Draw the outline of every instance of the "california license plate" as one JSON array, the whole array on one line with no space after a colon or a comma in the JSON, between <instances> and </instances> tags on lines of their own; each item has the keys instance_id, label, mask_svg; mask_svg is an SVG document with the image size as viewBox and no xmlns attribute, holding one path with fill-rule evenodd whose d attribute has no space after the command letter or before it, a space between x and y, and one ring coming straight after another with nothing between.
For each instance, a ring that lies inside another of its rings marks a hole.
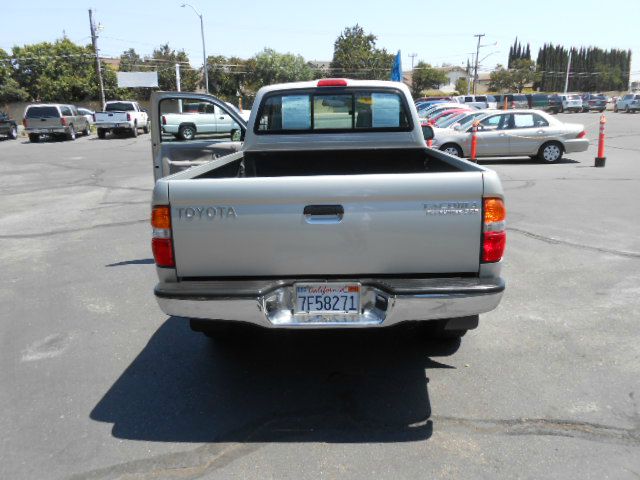
<instances>
[{"instance_id":1,"label":"california license plate","mask_svg":"<svg viewBox=\"0 0 640 480\"><path fill-rule=\"evenodd\" d=\"M295 285L296 299L296 308L295 313L359 313L360 309L360 294L361 288L360 284L354 283L300 283Z\"/></svg>"}]
</instances>

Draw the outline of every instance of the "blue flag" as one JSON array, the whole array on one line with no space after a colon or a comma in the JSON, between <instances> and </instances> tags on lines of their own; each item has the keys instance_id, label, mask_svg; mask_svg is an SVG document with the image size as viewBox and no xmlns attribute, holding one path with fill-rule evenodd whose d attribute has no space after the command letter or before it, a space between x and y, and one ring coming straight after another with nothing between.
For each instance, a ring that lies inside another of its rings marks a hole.
<instances>
[{"instance_id":1,"label":"blue flag","mask_svg":"<svg viewBox=\"0 0 640 480\"><path fill-rule=\"evenodd\" d=\"M401 56L401 52L399 49L394 62L394 63L391 74L391 81L396 81L401 82L402 80L402 75Z\"/></svg>"}]
</instances>

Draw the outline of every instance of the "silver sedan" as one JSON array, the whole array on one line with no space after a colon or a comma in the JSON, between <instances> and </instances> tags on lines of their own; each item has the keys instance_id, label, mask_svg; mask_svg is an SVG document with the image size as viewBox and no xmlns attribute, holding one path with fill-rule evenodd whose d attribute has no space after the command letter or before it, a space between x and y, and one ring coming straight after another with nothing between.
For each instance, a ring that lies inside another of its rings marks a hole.
<instances>
[{"instance_id":1,"label":"silver sedan","mask_svg":"<svg viewBox=\"0 0 640 480\"><path fill-rule=\"evenodd\" d=\"M477 131L477 157L499 157L526 156L535 157L544 162L551 163L559 161L565 153L581 152L587 150L589 144L583 125L564 123L539 110L520 109L488 113L479 119ZM435 136L433 140L433 147L450 154L461 157L471 157L472 124L467 123L452 129L435 129Z\"/></svg>"}]
</instances>

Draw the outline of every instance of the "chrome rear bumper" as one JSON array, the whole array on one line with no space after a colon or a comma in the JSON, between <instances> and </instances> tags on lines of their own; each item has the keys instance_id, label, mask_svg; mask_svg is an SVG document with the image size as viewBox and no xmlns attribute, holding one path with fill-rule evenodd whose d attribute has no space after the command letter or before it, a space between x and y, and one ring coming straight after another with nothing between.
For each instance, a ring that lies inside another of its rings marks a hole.
<instances>
[{"instance_id":1,"label":"chrome rear bumper","mask_svg":"<svg viewBox=\"0 0 640 480\"><path fill-rule=\"evenodd\" d=\"M340 282L356 281L362 285L362 311L358 314L295 315L293 306L294 298L294 284L300 282L319 281L315 279L259 280L243 280L161 283L156 286L155 293L159 305L163 312L169 315L201 319L241 321L268 328L326 328L388 327L405 321L430 320L472 316L493 310L499 305L505 286L502 278L459 278L400 279L339 279Z\"/></svg>"}]
</instances>

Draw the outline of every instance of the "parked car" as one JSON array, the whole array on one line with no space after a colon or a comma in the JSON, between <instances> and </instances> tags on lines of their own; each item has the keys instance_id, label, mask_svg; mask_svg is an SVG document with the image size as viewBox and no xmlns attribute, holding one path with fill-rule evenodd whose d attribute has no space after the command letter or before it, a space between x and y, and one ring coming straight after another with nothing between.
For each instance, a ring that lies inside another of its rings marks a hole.
<instances>
[{"instance_id":1,"label":"parked car","mask_svg":"<svg viewBox=\"0 0 640 480\"><path fill-rule=\"evenodd\" d=\"M529 104L528 108L533 109L537 109L556 114L559 113L561 105L561 100L558 95L553 94L539 93L533 94L525 94Z\"/></svg>"},{"instance_id":2,"label":"parked car","mask_svg":"<svg viewBox=\"0 0 640 480\"><path fill-rule=\"evenodd\" d=\"M570 93L566 94L558 94L558 98L560 99L560 113L567 112L572 112L576 113L582 111L582 97L578 94L573 94Z\"/></svg>"},{"instance_id":3,"label":"parked car","mask_svg":"<svg viewBox=\"0 0 640 480\"><path fill-rule=\"evenodd\" d=\"M474 108L463 105L456 102L447 102L445 103L440 103L431 105L424 109L418 110L418 116L422 119L430 119L436 114L445 110L452 109L458 109L460 108L472 110Z\"/></svg>"},{"instance_id":4,"label":"parked car","mask_svg":"<svg viewBox=\"0 0 640 480\"><path fill-rule=\"evenodd\" d=\"M479 120L484 117L491 113L495 113L498 111L494 109L485 109L481 110L469 110L459 118L453 121L447 121L435 126L437 128L456 128L460 127L463 131L465 129L464 125L468 126L466 128L470 127L475 120Z\"/></svg>"},{"instance_id":5,"label":"parked car","mask_svg":"<svg viewBox=\"0 0 640 480\"><path fill-rule=\"evenodd\" d=\"M123 100L114 100L105 102L102 112L96 112L94 116L98 137L103 140L109 132L117 133L128 133L134 137L138 137L138 130L142 129L144 133L149 133L149 120L148 115L145 109L141 108L138 102Z\"/></svg>"},{"instance_id":6,"label":"parked car","mask_svg":"<svg viewBox=\"0 0 640 480\"><path fill-rule=\"evenodd\" d=\"M452 97L450 96L434 96L430 97L421 97L414 100L414 104L415 102L426 101L434 101L438 100L447 101L452 101Z\"/></svg>"},{"instance_id":7,"label":"parked car","mask_svg":"<svg viewBox=\"0 0 640 480\"><path fill-rule=\"evenodd\" d=\"M94 116L95 112L92 110L85 108L81 107L77 107L78 113L82 115L86 118L89 123L90 127L91 126L95 123L94 120Z\"/></svg>"},{"instance_id":8,"label":"parked car","mask_svg":"<svg viewBox=\"0 0 640 480\"><path fill-rule=\"evenodd\" d=\"M633 94L629 93L617 99L614 105L614 112L618 112L622 110L627 113L635 112L640 110L640 94Z\"/></svg>"},{"instance_id":9,"label":"parked car","mask_svg":"<svg viewBox=\"0 0 640 480\"><path fill-rule=\"evenodd\" d=\"M542 111L527 109L520 109L511 111L498 111L480 119L477 132L477 157L531 156L548 163L558 162L565 153L581 152L587 150L589 144L583 125L564 123ZM436 130L432 146L455 156L469 157L471 153L472 126L467 124L455 129Z\"/></svg>"},{"instance_id":10,"label":"parked car","mask_svg":"<svg viewBox=\"0 0 640 480\"><path fill-rule=\"evenodd\" d=\"M606 111L607 103L607 97L602 94L594 94L588 93L582 95L582 112L588 112L594 110L600 112Z\"/></svg>"},{"instance_id":11,"label":"parked car","mask_svg":"<svg viewBox=\"0 0 640 480\"><path fill-rule=\"evenodd\" d=\"M9 115L4 112L0 112L0 135L5 135L9 139L13 139L15 140L18 136L18 130L16 121L10 118Z\"/></svg>"},{"instance_id":12,"label":"parked car","mask_svg":"<svg viewBox=\"0 0 640 480\"><path fill-rule=\"evenodd\" d=\"M524 109L529 108L527 97L523 94L492 94L496 101L496 109L505 109L505 99L506 101L506 109Z\"/></svg>"},{"instance_id":13,"label":"parked car","mask_svg":"<svg viewBox=\"0 0 640 480\"><path fill-rule=\"evenodd\" d=\"M496 98L492 95L468 95L464 96L458 96L454 97L454 100L460 103L465 105L470 106L481 109L486 108L496 108Z\"/></svg>"},{"instance_id":14,"label":"parked car","mask_svg":"<svg viewBox=\"0 0 640 480\"><path fill-rule=\"evenodd\" d=\"M23 120L23 124L31 142L39 142L41 134L57 137L63 137L69 140L75 140L78 133L85 135L89 134L90 127L86 118L78 112L75 106L66 104L33 104L26 107Z\"/></svg>"},{"instance_id":15,"label":"parked car","mask_svg":"<svg viewBox=\"0 0 640 480\"><path fill-rule=\"evenodd\" d=\"M191 329L212 336L229 334L242 322L274 330L385 328L405 322L432 328L433 337L458 338L478 325L478 315L498 307L505 286L499 272L506 239L504 221L506 213L500 180L496 172L425 147L433 129L421 127L407 86L397 82L335 79L266 86L259 90L241 151L156 181L151 214L153 233L151 244L159 280L154 290L160 308L167 314L190 320ZM154 127L151 145L154 159L183 159L202 156L202 144L196 141L177 145L167 142ZM173 92L152 92L153 125L160 123L163 100L176 98ZM217 106L223 103L207 95Z\"/></svg>"},{"instance_id":16,"label":"parked car","mask_svg":"<svg viewBox=\"0 0 640 480\"><path fill-rule=\"evenodd\" d=\"M467 112L468 110L469 109L453 108L455 109L450 109L442 111L436 114L432 117L430 119L430 123L431 121L434 125L438 121L443 118L448 118L452 116L456 116L461 113Z\"/></svg>"},{"instance_id":17,"label":"parked car","mask_svg":"<svg viewBox=\"0 0 640 480\"><path fill-rule=\"evenodd\" d=\"M240 129L238 123L234 121L227 111L216 105L206 102L200 102L190 103L184 102L182 112L170 113L164 113L161 117L161 127L163 133L170 134L180 140L192 140L199 134L227 134L233 138Z\"/></svg>"}]
</instances>

